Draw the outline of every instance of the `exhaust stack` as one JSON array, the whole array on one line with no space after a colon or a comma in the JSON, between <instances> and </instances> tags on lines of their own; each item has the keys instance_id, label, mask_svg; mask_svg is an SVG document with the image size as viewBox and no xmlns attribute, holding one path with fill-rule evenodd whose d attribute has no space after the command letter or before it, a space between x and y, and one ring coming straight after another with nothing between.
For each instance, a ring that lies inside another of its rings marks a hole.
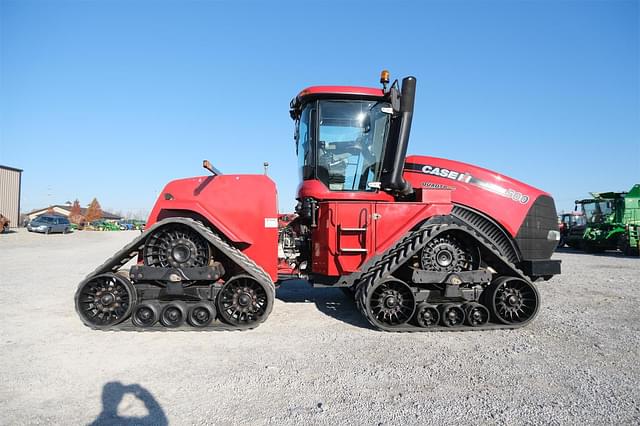
<instances>
[{"instance_id":1,"label":"exhaust stack","mask_svg":"<svg viewBox=\"0 0 640 426\"><path fill-rule=\"evenodd\" d=\"M413 191L411 185L405 181L402 175L409 139L415 100L416 82L416 78L412 76L403 78L402 83L400 101L399 118L395 118L396 123L392 123L391 134L395 136L396 143L395 150L388 151L389 156L385 155L385 166L384 168L387 173L383 182L383 188L397 192L403 195L410 195Z\"/></svg>"}]
</instances>

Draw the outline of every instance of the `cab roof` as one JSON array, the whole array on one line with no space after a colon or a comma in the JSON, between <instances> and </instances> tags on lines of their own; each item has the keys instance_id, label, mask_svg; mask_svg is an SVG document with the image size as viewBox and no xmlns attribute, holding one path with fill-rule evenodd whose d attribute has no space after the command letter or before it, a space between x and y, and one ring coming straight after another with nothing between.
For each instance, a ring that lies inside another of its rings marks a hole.
<instances>
[{"instance_id":1,"label":"cab roof","mask_svg":"<svg viewBox=\"0 0 640 426\"><path fill-rule=\"evenodd\" d=\"M299 111L301 105L308 100L318 98L334 97L353 99L360 99L383 98L385 94L382 88L375 88L355 86L312 86L304 89L295 97L291 100L290 106L292 118L295 117Z\"/></svg>"},{"instance_id":2,"label":"cab roof","mask_svg":"<svg viewBox=\"0 0 640 426\"><path fill-rule=\"evenodd\" d=\"M345 95L364 96L381 97L385 94L381 88L376 88L353 86L312 86L302 90L297 96L298 99L313 95Z\"/></svg>"}]
</instances>

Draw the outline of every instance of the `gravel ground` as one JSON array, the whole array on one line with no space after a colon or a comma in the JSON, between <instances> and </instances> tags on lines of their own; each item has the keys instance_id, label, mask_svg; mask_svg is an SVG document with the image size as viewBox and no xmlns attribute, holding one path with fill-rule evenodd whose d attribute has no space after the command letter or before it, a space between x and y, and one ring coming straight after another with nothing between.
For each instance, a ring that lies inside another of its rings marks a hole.
<instances>
[{"instance_id":1,"label":"gravel ground","mask_svg":"<svg viewBox=\"0 0 640 426\"><path fill-rule=\"evenodd\" d=\"M640 422L640 309L640 260L612 254L593 256L566 251L555 255L563 261L563 274L539 286L544 302L537 319L525 328L513 331L393 334L370 329L352 304L338 289L314 290L302 282L290 282L278 289L276 305L270 318L256 330L246 332L174 333L97 332L84 327L74 312L73 297L78 281L138 234L134 232L80 232L69 235L38 235L21 231L0 237L0 424L247 424L373 424L478 423L627 424Z\"/></svg>"}]
</instances>

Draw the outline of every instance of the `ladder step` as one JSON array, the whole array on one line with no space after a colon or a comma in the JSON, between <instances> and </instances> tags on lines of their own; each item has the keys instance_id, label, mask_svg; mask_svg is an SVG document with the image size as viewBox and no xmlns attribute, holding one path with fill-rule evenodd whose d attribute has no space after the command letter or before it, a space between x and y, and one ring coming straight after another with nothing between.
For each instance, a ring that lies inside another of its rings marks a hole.
<instances>
[{"instance_id":1,"label":"ladder step","mask_svg":"<svg viewBox=\"0 0 640 426\"><path fill-rule=\"evenodd\" d=\"M340 227L339 230L343 232L366 232L367 230L367 228L354 228Z\"/></svg>"},{"instance_id":2,"label":"ladder step","mask_svg":"<svg viewBox=\"0 0 640 426\"><path fill-rule=\"evenodd\" d=\"M348 253L367 253L368 251L367 249L363 248L341 248L339 249L341 252Z\"/></svg>"}]
</instances>

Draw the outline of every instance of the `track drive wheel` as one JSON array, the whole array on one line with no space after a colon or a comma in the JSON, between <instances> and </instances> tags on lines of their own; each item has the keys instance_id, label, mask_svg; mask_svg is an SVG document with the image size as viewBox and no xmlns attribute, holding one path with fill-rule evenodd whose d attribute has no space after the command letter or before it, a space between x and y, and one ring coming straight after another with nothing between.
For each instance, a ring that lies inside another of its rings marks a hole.
<instances>
[{"instance_id":1,"label":"track drive wheel","mask_svg":"<svg viewBox=\"0 0 640 426\"><path fill-rule=\"evenodd\" d=\"M447 233L430 240L423 249L420 258L421 265L424 270L446 272L457 272L471 270L477 268L480 262L480 253L477 247L467 239L461 236L456 236L451 233Z\"/></svg>"},{"instance_id":2,"label":"track drive wheel","mask_svg":"<svg viewBox=\"0 0 640 426\"><path fill-rule=\"evenodd\" d=\"M273 289L266 288L262 284L252 277L248 275L239 275L228 280L218 294L217 303L217 307L221 317L226 322L233 325L257 325L265 320L271 312L274 301L274 294Z\"/></svg>"},{"instance_id":3,"label":"track drive wheel","mask_svg":"<svg viewBox=\"0 0 640 426\"><path fill-rule=\"evenodd\" d=\"M183 224L172 224L162 227L154 231L145 244L143 252L145 265L149 266L181 268L184 267L200 267L209 265L211 258L211 248L208 242L197 232L192 228Z\"/></svg>"},{"instance_id":4,"label":"track drive wheel","mask_svg":"<svg viewBox=\"0 0 640 426\"><path fill-rule=\"evenodd\" d=\"M404 324L412 318L415 310L415 300L412 289L404 282L395 278L390 277L374 286L366 291L359 292L361 306L363 306L366 311L365 315L374 326L384 329L386 327Z\"/></svg>"},{"instance_id":5,"label":"track drive wheel","mask_svg":"<svg viewBox=\"0 0 640 426\"><path fill-rule=\"evenodd\" d=\"M98 329L106 329L121 322L130 316L137 299L137 294L135 288L127 278L113 273L106 273L89 278L79 285L75 298L76 310L84 324L90 327Z\"/></svg>"},{"instance_id":6,"label":"track drive wheel","mask_svg":"<svg viewBox=\"0 0 640 426\"><path fill-rule=\"evenodd\" d=\"M540 296L535 286L531 283L521 278L504 276L498 278L489 286L485 292L488 298L485 303L491 312L496 321L506 324L523 324L532 320L536 315L538 311L540 302Z\"/></svg>"}]
</instances>

